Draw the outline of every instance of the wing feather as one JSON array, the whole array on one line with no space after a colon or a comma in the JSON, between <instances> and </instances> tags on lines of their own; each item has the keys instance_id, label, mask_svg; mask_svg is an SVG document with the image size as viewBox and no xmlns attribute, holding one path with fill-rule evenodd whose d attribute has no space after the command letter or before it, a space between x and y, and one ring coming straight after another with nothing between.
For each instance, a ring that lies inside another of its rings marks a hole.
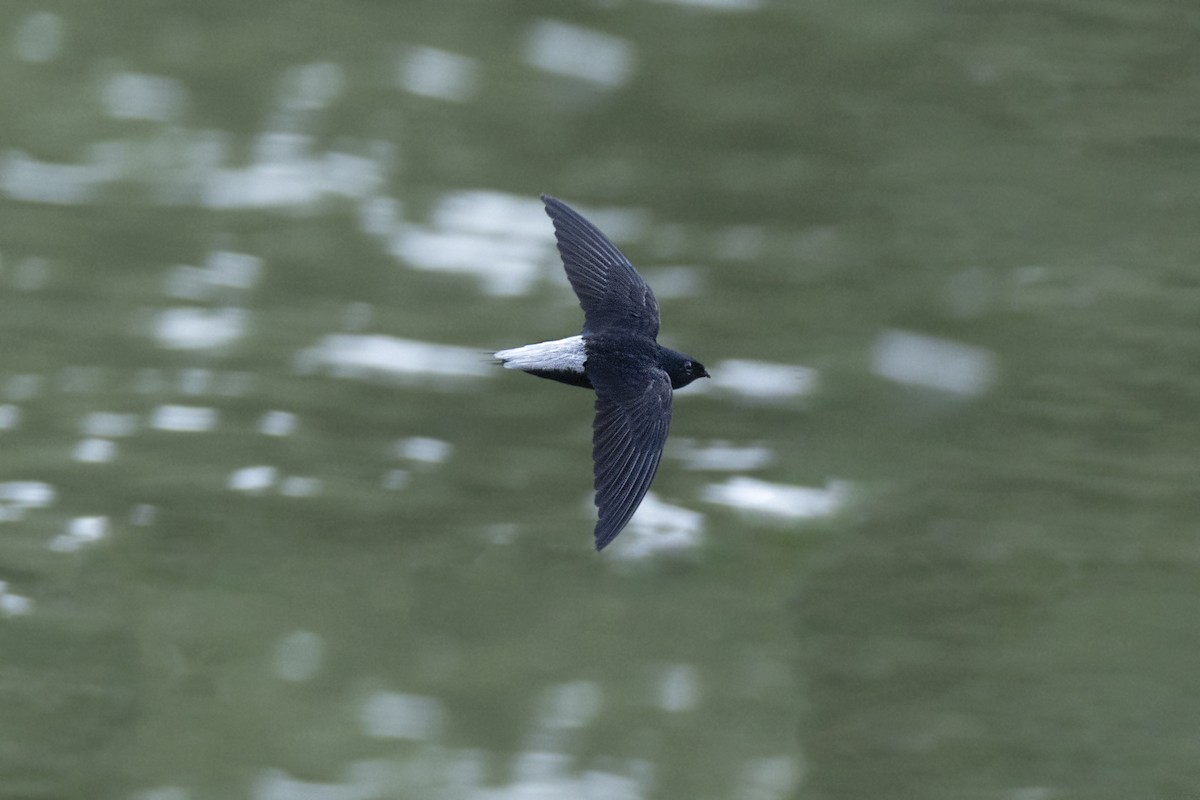
<instances>
[{"instance_id":1,"label":"wing feather","mask_svg":"<svg viewBox=\"0 0 1200 800\"><path fill-rule=\"evenodd\" d=\"M594 480L599 517L595 530L596 550L603 549L627 524L646 494L656 473L669 430L672 398L670 380L666 373L657 368L650 368L637 375L638 380L594 381L597 395L593 442Z\"/></svg>"},{"instance_id":2,"label":"wing feather","mask_svg":"<svg viewBox=\"0 0 1200 800\"><path fill-rule=\"evenodd\" d=\"M616 326L656 338L659 327L659 309L652 291L623 254L603 233L567 204L547 195L541 195L547 212L553 222L557 244L567 275L585 313L584 333L593 333Z\"/></svg>"}]
</instances>

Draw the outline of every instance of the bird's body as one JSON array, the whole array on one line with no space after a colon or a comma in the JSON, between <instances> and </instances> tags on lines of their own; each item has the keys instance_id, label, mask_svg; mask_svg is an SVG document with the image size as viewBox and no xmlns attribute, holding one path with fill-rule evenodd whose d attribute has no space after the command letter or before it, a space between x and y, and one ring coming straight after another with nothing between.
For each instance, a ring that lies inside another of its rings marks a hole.
<instances>
[{"instance_id":1,"label":"bird's body","mask_svg":"<svg viewBox=\"0 0 1200 800\"><path fill-rule=\"evenodd\" d=\"M696 360L658 344L659 312L653 292L620 251L593 225L564 203L546 195L541 196L552 221L566 273L585 313L585 322L580 335L500 351L495 354L504 366L572 385L596 390L596 415L593 428L594 481L599 518L595 531L596 548L601 550L622 530L644 497L657 470L670 424L672 391L708 374Z\"/></svg>"}]
</instances>

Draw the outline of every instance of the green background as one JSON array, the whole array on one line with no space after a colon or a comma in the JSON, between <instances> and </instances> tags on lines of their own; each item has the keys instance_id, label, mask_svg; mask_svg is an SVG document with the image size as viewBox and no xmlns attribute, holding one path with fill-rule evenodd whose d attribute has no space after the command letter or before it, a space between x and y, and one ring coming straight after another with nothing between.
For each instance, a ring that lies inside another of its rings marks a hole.
<instances>
[{"instance_id":1,"label":"green background","mask_svg":"<svg viewBox=\"0 0 1200 800\"><path fill-rule=\"evenodd\" d=\"M346 798L872 798L1042 800L1194 797L1200 788L1199 425L1200 10L1179 2L608 2L5 2L0 15L0 403L0 480L47 483L53 503L1 505L0 796L16 798ZM590 549L590 398L581 391L490 368L487 351L577 333L581 315L562 278L536 196L544 190L591 210L660 292L665 343L697 356L718 376L723 362L747 358L816 370L808 395L758 402L725 386L681 391L656 496L703 516L703 535L684 551L637 557L632 529L600 556ZM305 359L323 338L344 331L468 348L466 377L337 376ZM894 329L978 347L996 378L965 395L883 379L872 365L876 345ZM748 514L706 500L706 489L741 474L790 487L849 481L851 498L836 515L805 520ZM154 331L178 308L214 316L228 343L172 349ZM687 444L763 448L771 461L758 469L688 469ZM474 246L476 275L425 269L402 243L434 229L434 255ZM152 423L164 404L215 408L217 423L199 433L161 430ZM597 35L558 54L561 73L538 65L551 22ZM245 253L256 266L222 284L199 272L216 252ZM254 465L278 470L261 492L231 489L231 475ZM129 430L97 436L85 429L95 411L133 415ZM481 238L443 221L458 199L479 225L500 227ZM442 461L396 452L412 436L448 443ZM270 411L295 414L288 436L261 432ZM98 542L79 534L89 516L108 519ZM505 264L526 277L504 290ZM483 214L480 190L503 210ZM79 460L89 445L112 459Z\"/></svg>"}]
</instances>

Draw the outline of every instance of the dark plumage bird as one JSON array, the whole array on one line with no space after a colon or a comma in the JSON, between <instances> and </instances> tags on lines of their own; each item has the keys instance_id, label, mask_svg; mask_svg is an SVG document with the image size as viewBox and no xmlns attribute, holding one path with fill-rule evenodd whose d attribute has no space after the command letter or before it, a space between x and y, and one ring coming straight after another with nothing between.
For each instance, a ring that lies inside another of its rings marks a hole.
<instances>
[{"instance_id":1,"label":"dark plumage bird","mask_svg":"<svg viewBox=\"0 0 1200 800\"><path fill-rule=\"evenodd\" d=\"M650 288L625 257L604 234L568 205L548 195L541 196L552 222L564 267L586 317L580 335L495 352L503 366L569 384L596 390L593 448L595 501L600 513L594 532L597 551L612 541L628 522L643 499L657 471L670 424L672 391L708 375L703 365L691 357L658 345L659 308Z\"/></svg>"}]
</instances>

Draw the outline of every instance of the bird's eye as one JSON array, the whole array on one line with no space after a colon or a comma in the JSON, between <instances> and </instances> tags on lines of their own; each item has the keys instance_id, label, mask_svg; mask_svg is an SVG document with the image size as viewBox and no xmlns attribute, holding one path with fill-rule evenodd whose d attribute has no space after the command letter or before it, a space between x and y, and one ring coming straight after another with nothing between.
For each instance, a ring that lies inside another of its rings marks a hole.
<instances>
[{"instance_id":1,"label":"bird's eye","mask_svg":"<svg viewBox=\"0 0 1200 800\"><path fill-rule=\"evenodd\" d=\"M690 361L686 361L684 367L685 365L685 370L689 372L693 371L694 367L694 362Z\"/></svg>"}]
</instances>

